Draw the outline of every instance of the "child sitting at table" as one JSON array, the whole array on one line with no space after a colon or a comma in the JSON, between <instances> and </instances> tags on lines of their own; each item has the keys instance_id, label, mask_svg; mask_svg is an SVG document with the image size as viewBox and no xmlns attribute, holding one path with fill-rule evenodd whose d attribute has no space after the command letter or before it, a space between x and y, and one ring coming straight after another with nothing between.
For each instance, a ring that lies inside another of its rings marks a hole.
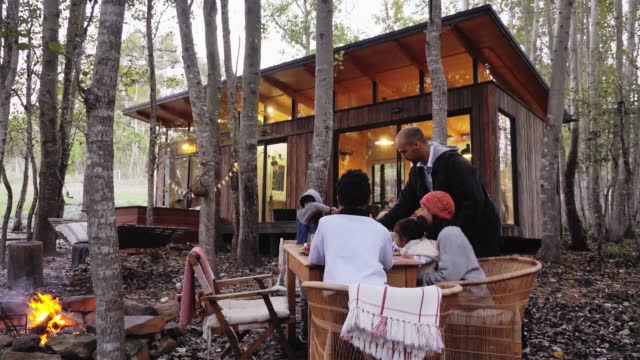
<instances>
[{"instance_id":1,"label":"child sitting at table","mask_svg":"<svg viewBox=\"0 0 640 360\"><path fill-rule=\"evenodd\" d=\"M371 189L368 175L360 170L349 170L341 176L337 186L338 201L342 207L338 214L321 218L310 250L310 264L325 265L323 281L348 285L361 283L375 285L381 285L386 283L387 279L385 271L390 270L393 264L392 243L391 233L382 225L375 220L369 217L368 206L370 201Z\"/></svg>"},{"instance_id":2,"label":"child sitting at table","mask_svg":"<svg viewBox=\"0 0 640 360\"><path fill-rule=\"evenodd\" d=\"M333 209L322 203L322 199L319 193L313 189L309 189L300 197L299 201L301 208L297 210L296 214L297 232L297 244L305 244L313 236L317 229L319 220L323 216L331 213Z\"/></svg>"},{"instance_id":3,"label":"child sitting at table","mask_svg":"<svg viewBox=\"0 0 640 360\"><path fill-rule=\"evenodd\" d=\"M421 199L420 204L422 208L422 216L431 227L433 234L437 236L438 254L437 270L424 275L423 280L424 285L432 285L439 282L478 279L483 279L485 275L477 260L473 248L460 228L451 224L455 211L455 206L452 198L448 193L441 191L433 191L428 193Z\"/></svg>"},{"instance_id":4,"label":"child sitting at table","mask_svg":"<svg viewBox=\"0 0 640 360\"><path fill-rule=\"evenodd\" d=\"M423 279L426 274L434 270L435 266L435 262L438 258L437 241L428 239L424 236L423 227L414 218L406 218L397 222L394 228L395 238L395 243L399 250L400 255L408 257L412 257L416 260L424 264L418 269L417 286L423 286Z\"/></svg>"}]
</instances>

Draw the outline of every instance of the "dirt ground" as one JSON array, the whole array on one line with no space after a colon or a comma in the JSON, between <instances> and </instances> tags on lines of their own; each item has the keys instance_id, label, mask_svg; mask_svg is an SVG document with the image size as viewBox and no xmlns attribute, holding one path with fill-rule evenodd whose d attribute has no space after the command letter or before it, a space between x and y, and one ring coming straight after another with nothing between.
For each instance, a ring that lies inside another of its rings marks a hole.
<instances>
[{"instance_id":1,"label":"dirt ground","mask_svg":"<svg viewBox=\"0 0 640 360\"><path fill-rule=\"evenodd\" d=\"M544 264L529 302L525 322L529 348L522 356L526 359L640 359L640 267L631 260L607 259L601 266L593 253L580 253L563 251L561 264ZM165 297L171 297L180 291L186 255L192 246L186 245L171 245L164 249L141 255L122 255L122 270L125 295L128 299L147 304L155 303ZM46 285L36 291L52 293L56 296L92 294L90 265L83 265L73 270L70 266L70 248L60 240L58 246L61 256L46 259L44 274ZM195 319L187 330L187 334L179 339L177 349L160 359L206 359L207 345L202 336L201 324ZM264 257L260 266L254 268L240 267L229 253L220 253L217 258L217 268L221 278L227 278L266 273L277 275L277 258ZM287 358L273 337L254 357L263 360ZM0 297L17 296L6 287L6 270L0 271ZM218 352L226 346L224 338L216 338L212 344L212 351ZM304 357L304 351L298 348L296 358Z\"/></svg>"}]
</instances>

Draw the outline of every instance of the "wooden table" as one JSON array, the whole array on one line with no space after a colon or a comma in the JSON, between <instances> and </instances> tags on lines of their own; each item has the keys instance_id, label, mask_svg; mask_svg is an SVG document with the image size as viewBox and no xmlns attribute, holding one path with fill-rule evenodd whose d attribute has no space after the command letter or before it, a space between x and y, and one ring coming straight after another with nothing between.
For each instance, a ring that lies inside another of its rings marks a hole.
<instances>
[{"instance_id":1,"label":"wooden table","mask_svg":"<svg viewBox=\"0 0 640 360\"><path fill-rule=\"evenodd\" d=\"M296 245L294 241L287 241L284 246L286 257L287 271L286 282L288 303L291 316L287 330L287 336L291 344L295 343L296 320L296 305L295 300L296 282L296 278L299 278L301 282L308 281L322 281L324 269L322 266L311 265L308 256L300 254L301 245ZM398 256L394 256L392 269L386 273L389 286L400 287L416 287L417 275L418 269L422 264L414 259Z\"/></svg>"}]
</instances>

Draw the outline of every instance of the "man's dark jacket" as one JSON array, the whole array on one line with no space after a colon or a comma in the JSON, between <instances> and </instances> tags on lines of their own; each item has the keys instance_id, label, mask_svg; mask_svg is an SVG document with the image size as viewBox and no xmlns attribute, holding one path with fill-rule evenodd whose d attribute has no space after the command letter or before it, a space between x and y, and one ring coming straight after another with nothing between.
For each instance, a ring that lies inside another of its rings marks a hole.
<instances>
[{"instance_id":1,"label":"man's dark jacket","mask_svg":"<svg viewBox=\"0 0 640 360\"><path fill-rule=\"evenodd\" d=\"M435 159L431 173L433 184L433 189L449 193L455 204L455 215L452 221L453 225L460 227L470 242L478 259L484 257L497 256L501 255L502 241L500 236L501 230L501 222L497 207L490 198L481 182L476 170L472 167L471 163L455 150L451 150L443 153Z\"/></svg>"},{"instance_id":2,"label":"man's dark jacket","mask_svg":"<svg viewBox=\"0 0 640 360\"><path fill-rule=\"evenodd\" d=\"M384 216L379 219L379 222L388 228L392 229L399 220L410 217L416 210L420 208L420 203L419 203L423 196L427 194L429 190L426 184L426 177L425 168L417 166L417 162L414 163L410 170L408 181L402 190L398 199L394 205Z\"/></svg>"}]
</instances>

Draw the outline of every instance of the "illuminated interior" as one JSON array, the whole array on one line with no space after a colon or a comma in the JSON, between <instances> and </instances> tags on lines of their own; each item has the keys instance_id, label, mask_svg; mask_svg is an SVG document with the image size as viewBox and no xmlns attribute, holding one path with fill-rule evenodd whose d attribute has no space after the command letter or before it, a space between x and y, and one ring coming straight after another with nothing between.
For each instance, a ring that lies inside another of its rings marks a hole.
<instances>
[{"instance_id":1,"label":"illuminated interior","mask_svg":"<svg viewBox=\"0 0 640 360\"><path fill-rule=\"evenodd\" d=\"M412 163L399 158L395 145L395 138L399 129L396 125L388 126L344 133L339 135L338 152L338 177L350 169L360 169L368 174L372 183L372 203L384 208L388 203L390 197L397 198L400 184L405 184ZM471 160L470 116L466 114L448 118L448 144L458 146L461 152L467 159ZM402 127L414 125L420 127L427 138L430 139L432 135L432 122L428 120L402 125Z\"/></svg>"},{"instance_id":2,"label":"illuminated interior","mask_svg":"<svg viewBox=\"0 0 640 360\"><path fill-rule=\"evenodd\" d=\"M286 208L286 194L287 178L286 174L287 158L287 143L279 143L275 144L259 145L257 149L258 185L258 197L259 221L272 221L272 209Z\"/></svg>"}]
</instances>

